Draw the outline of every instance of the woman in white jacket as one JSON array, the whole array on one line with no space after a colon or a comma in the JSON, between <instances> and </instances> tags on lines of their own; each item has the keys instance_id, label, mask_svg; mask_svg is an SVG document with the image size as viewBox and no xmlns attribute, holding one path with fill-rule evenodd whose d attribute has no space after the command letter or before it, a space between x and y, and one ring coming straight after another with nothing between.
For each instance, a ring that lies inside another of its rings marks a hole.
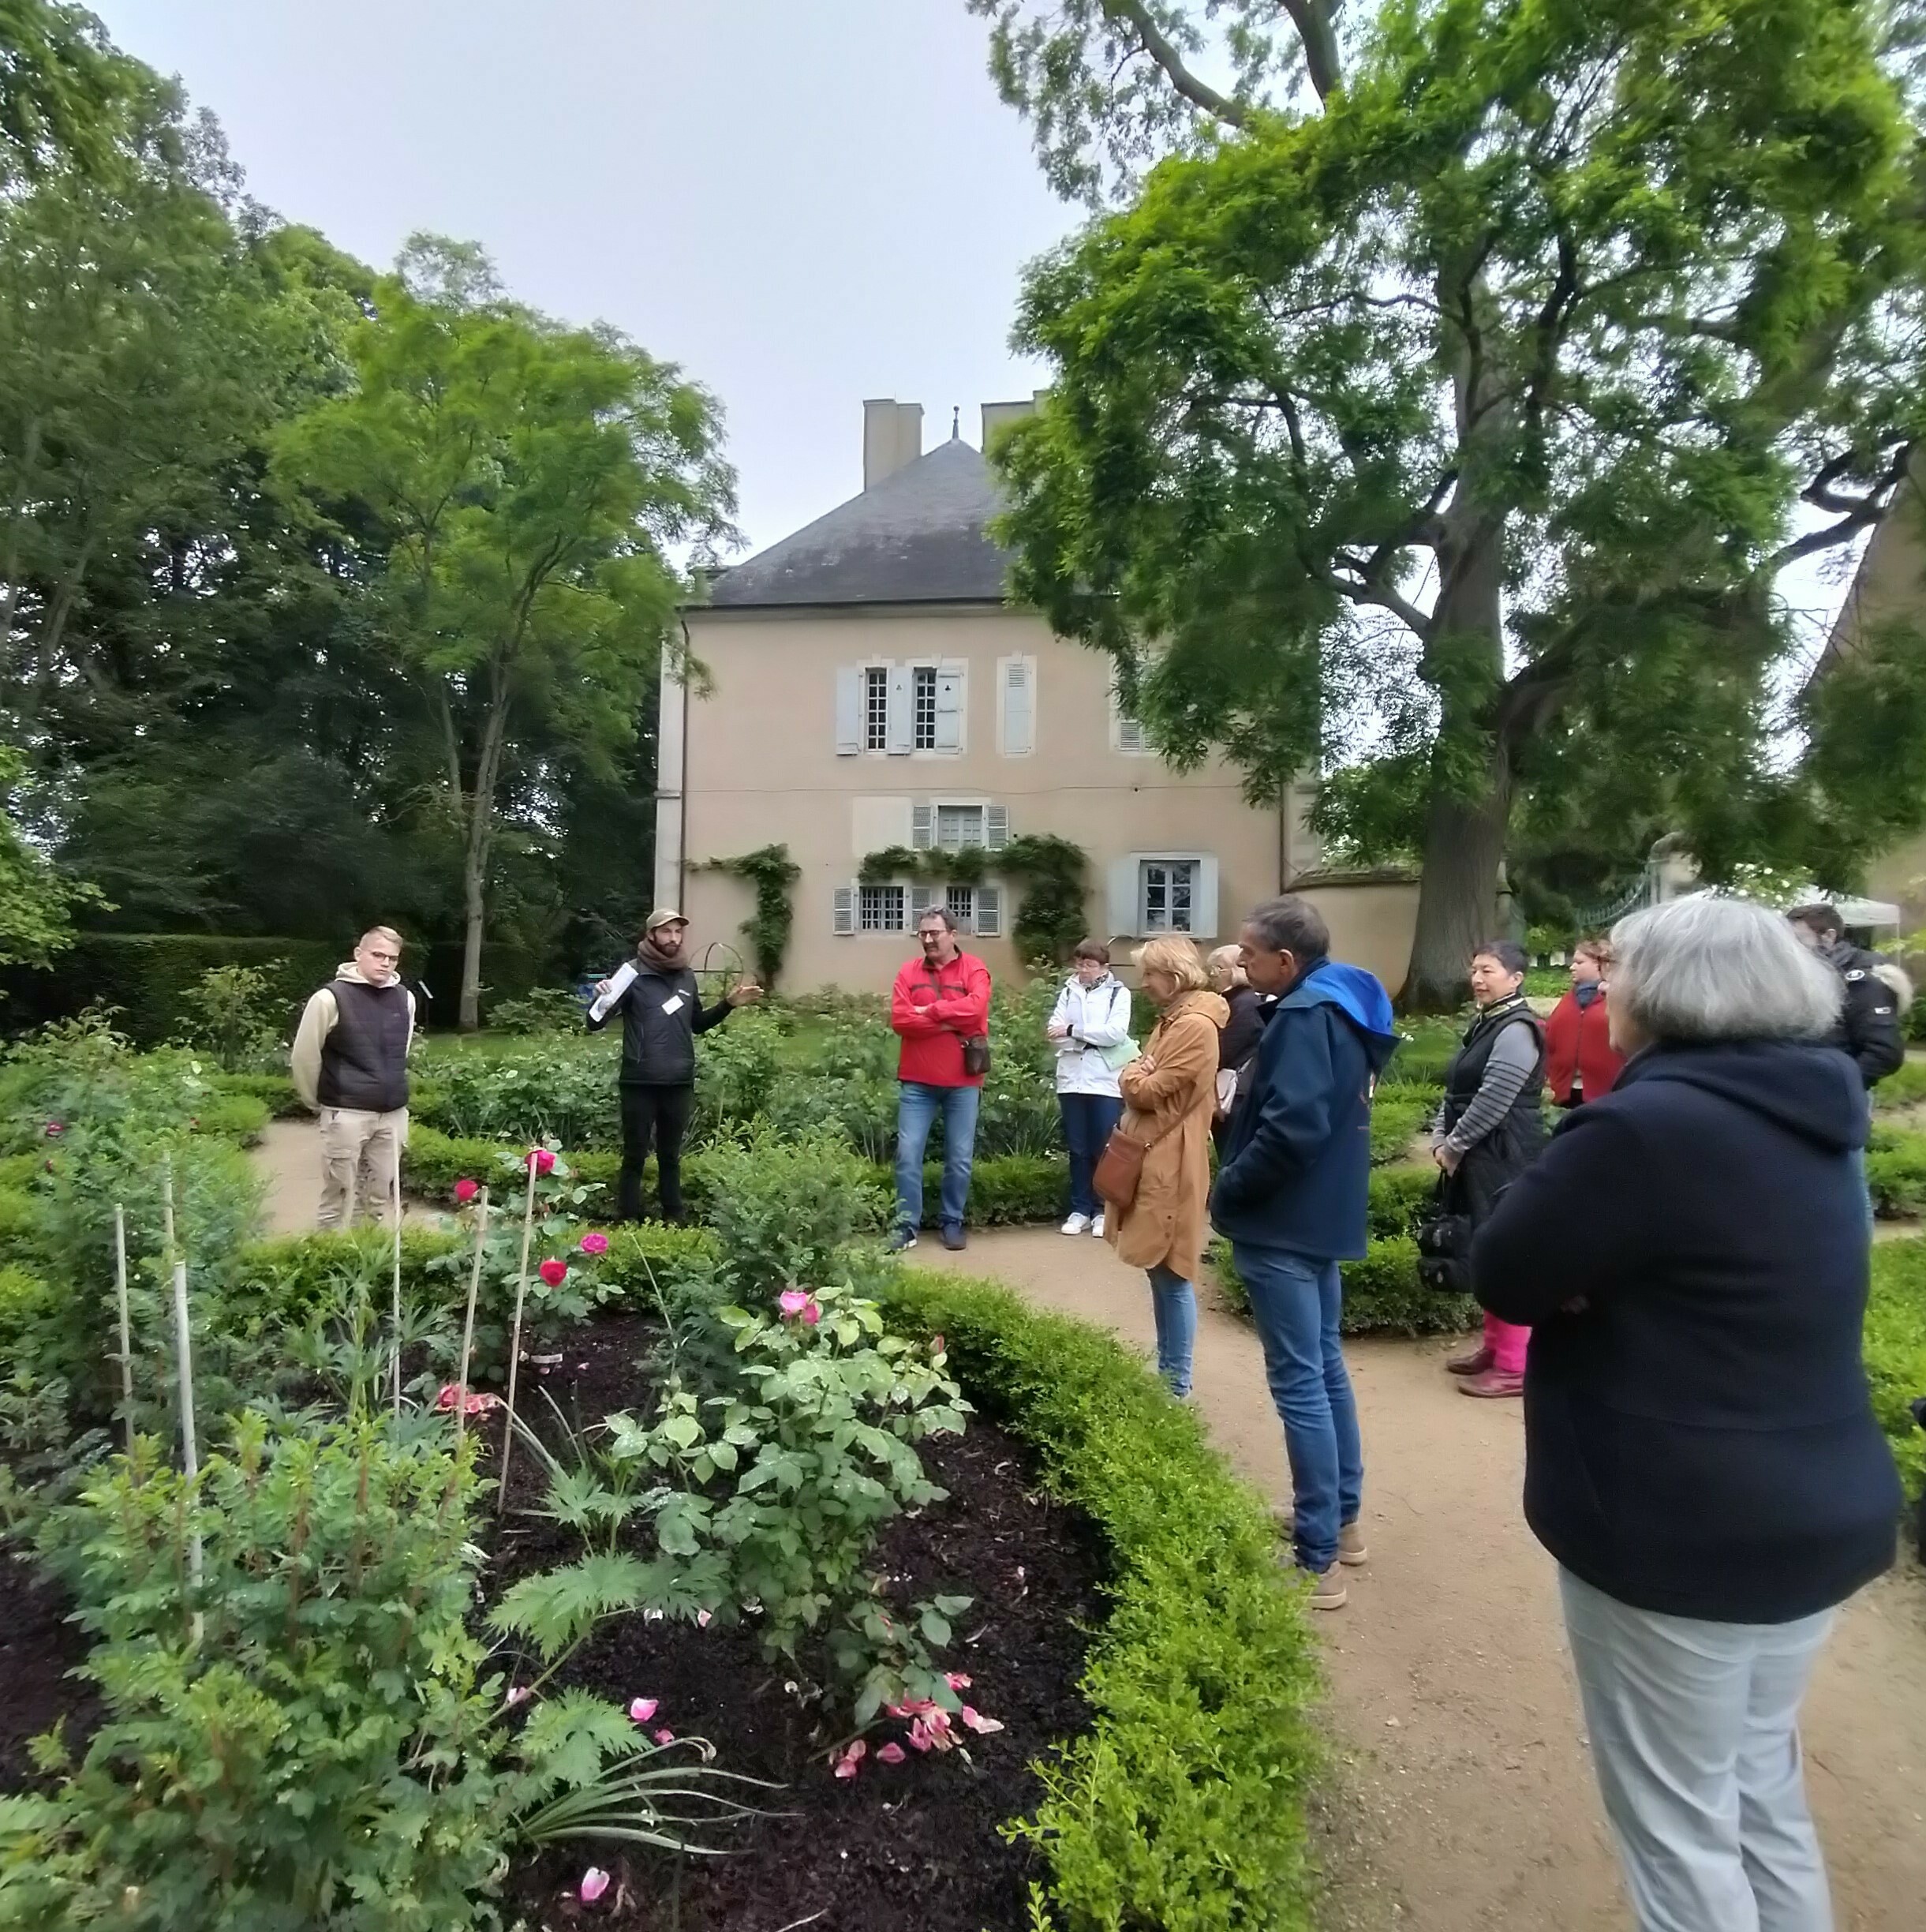
<instances>
[{"instance_id":1,"label":"woman in white jacket","mask_svg":"<svg viewBox=\"0 0 1926 1932\"><path fill-rule=\"evenodd\" d=\"M1098 940L1085 939L1074 951L1075 971L1059 994L1045 1032L1057 1051L1056 1080L1071 1170L1071 1212L1061 1230L1066 1235L1105 1233L1102 1206L1092 1185L1095 1166L1123 1110L1118 1074L1136 1051L1130 1032L1131 993L1109 970L1109 949Z\"/></svg>"}]
</instances>

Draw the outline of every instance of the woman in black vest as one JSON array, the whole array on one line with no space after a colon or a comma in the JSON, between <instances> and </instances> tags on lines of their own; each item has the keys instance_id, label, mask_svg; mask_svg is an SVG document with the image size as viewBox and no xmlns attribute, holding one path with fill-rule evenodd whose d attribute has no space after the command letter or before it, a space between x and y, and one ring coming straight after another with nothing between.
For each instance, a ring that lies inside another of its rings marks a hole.
<instances>
[{"instance_id":1,"label":"woman in black vest","mask_svg":"<svg viewBox=\"0 0 1926 1932\"><path fill-rule=\"evenodd\" d=\"M1468 1217L1473 1234L1488 1216L1501 1193L1536 1156L1546 1138L1539 1105L1545 1068L1544 1030L1521 990L1528 960L1523 948L1511 941L1495 941L1481 947L1472 959L1469 979L1479 1011L1446 1071L1445 1097L1433 1125L1433 1154L1445 1178L1444 1211ZM1488 1398L1521 1395L1530 1330L1487 1315L1481 1346L1447 1363L1464 1394Z\"/></svg>"},{"instance_id":2,"label":"woman in black vest","mask_svg":"<svg viewBox=\"0 0 1926 1932\"><path fill-rule=\"evenodd\" d=\"M652 911L638 945L632 971L598 983L587 1024L598 1032L619 1011L623 1020L623 1044L619 1084L624 1148L618 1185L617 1219L632 1222L643 1218L642 1178L652 1136L655 1144L663 1218L675 1223L686 1219L679 1162L692 1107L695 1071L694 1035L724 1021L735 1007L761 1000L762 990L750 979L741 982L712 1009L701 1008L696 979L684 956L687 922L674 909Z\"/></svg>"}]
</instances>

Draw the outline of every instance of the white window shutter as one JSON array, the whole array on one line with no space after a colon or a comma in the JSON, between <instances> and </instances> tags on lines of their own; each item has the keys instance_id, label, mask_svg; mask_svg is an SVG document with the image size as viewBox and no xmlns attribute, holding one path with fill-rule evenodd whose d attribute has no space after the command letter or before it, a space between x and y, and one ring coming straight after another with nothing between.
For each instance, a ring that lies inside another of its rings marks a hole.
<instances>
[{"instance_id":1,"label":"white window shutter","mask_svg":"<svg viewBox=\"0 0 1926 1932\"><path fill-rule=\"evenodd\" d=\"M833 905L833 933L838 936L853 935L856 930L856 892L855 888L845 886L835 888Z\"/></svg>"},{"instance_id":2,"label":"white window shutter","mask_svg":"<svg viewBox=\"0 0 1926 1932\"><path fill-rule=\"evenodd\" d=\"M865 689L864 670L859 666L839 667L836 673L836 751L839 756L858 754L863 748Z\"/></svg>"},{"instance_id":3,"label":"white window shutter","mask_svg":"<svg viewBox=\"0 0 1926 1932\"><path fill-rule=\"evenodd\" d=\"M936 686L935 748L939 751L959 751L962 746L966 668L960 663L947 662L938 667Z\"/></svg>"},{"instance_id":4,"label":"white window shutter","mask_svg":"<svg viewBox=\"0 0 1926 1932\"><path fill-rule=\"evenodd\" d=\"M928 850L934 848L936 833L936 808L932 803L917 803L912 806L911 827L911 846L914 850Z\"/></svg>"},{"instance_id":5,"label":"white window shutter","mask_svg":"<svg viewBox=\"0 0 1926 1932\"><path fill-rule=\"evenodd\" d=\"M980 937L999 937L1002 934L1001 887L993 885L980 885L974 889L974 933Z\"/></svg>"},{"instance_id":6,"label":"white window shutter","mask_svg":"<svg viewBox=\"0 0 1926 1932\"><path fill-rule=\"evenodd\" d=\"M985 843L987 849L995 851L1004 849L1008 844L1010 833L1008 811L1006 806L989 803L985 809Z\"/></svg>"},{"instance_id":7,"label":"white window shutter","mask_svg":"<svg viewBox=\"0 0 1926 1932\"><path fill-rule=\"evenodd\" d=\"M1216 857L1200 855L1193 897L1191 935L1199 938L1214 938L1218 933L1219 867Z\"/></svg>"},{"instance_id":8,"label":"white window shutter","mask_svg":"<svg viewBox=\"0 0 1926 1932\"><path fill-rule=\"evenodd\" d=\"M1113 860L1107 871L1107 908L1109 936L1135 937L1139 934L1140 858L1133 853Z\"/></svg>"},{"instance_id":9,"label":"white window shutter","mask_svg":"<svg viewBox=\"0 0 1926 1932\"><path fill-rule=\"evenodd\" d=\"M908 900L910 923L913 927L918 925L924 915L929 910L933 899L932 888L922 886L912 886L909 890Z\"/></svg>"},{"instance_id":10,"label":"white window shutter","mask_svg":"<svg viewBox=\"0 0 1926 1932\"><path fill-rule=\"evenodd\" d=\"M886 751L892 754L907 754L913 749L913 682L911 668L906 665L892 665L888 673Z\"/></svg>"},{"instance_id":11,"label":"white window shutter","mask_svg":"<svg viewBox=\"0 0 1926 1932\"><path fill-rule=\"evenodd\" d=\"M1034 661L1026 657L1013 657L1000 661L1001 749L1005 756L1028 756L1034 750L1035 683Z\"/></svg>"}]
</instances>

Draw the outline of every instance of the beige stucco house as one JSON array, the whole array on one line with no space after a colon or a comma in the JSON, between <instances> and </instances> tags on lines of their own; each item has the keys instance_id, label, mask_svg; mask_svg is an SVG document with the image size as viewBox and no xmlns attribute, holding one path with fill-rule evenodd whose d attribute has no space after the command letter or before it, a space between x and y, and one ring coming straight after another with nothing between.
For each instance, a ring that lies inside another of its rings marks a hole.
<instances>
[{"instance_id":1,"label":"beige stucco house","mask_svg":"<svg viewBox=\"0 0 1926 1932\"><path fill-rule=\"evenodd\" d=\"M656 899L686 911L695 947L739 937L752 900L744 883L704 866L780 841L801 870L784 978L788 989L884 990L914 946L917 917L932 902L946 904L998 976L1017 971L1010 934L1020 887L997 874L993 855L1017 835L1048 833L1075 842L1088 856L1087 930L1115 942L1185 930L1206 945L1236 935L1241 911L1316 865L1305 787L1267 809L1245 803L1236 772L1219 761L1181 774L1163 765L1114 700L1107 658L1056 637L1038 616L1004 601L1008 558L985 531L997 508L993 477L980 451L956 434L925 451L920 406L883 399L864 404L862 492L811 524L713 578L709 602L686 613L693 676L665 671L661 707ZM1330 912L1348 955L1400 982L1411 934L1401 908L1387 919L1363 899ZM922 878L860 878L865 858L891 848L951 852L979 846L988 863L980 884ZM1029 404L985 405L984 436Z\"/></svg>"}]
</instances>

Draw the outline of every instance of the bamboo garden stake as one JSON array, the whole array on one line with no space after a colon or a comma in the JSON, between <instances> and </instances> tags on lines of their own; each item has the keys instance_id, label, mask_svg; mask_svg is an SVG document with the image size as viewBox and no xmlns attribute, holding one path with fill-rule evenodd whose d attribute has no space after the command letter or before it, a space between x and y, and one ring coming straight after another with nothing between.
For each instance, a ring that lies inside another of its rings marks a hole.
<instances>
[{"instance_id":1,"label":"bamboo garden stake","mask_svg":"<svg viewBox=\"0 0 1926 1932\"><path fill-rule=\"evenodd\" d=\"M506 1421L503 1443L498 1511L505 1507L515 1413L521 1337L527 1281L538 1166L533 1149L526 1158L528 1174L524 1219L510 1348Z\"/></svg>"},{"instance_id":2,"label":"bamboo garden stake","mask_svg":"<svg viewBox=\"0 0 1926 1932\"><path fill-rule=\"evenodd\" d=\"M129 1453L132 1454L134 1435L133 1390L131 1361L131 1334L125 1216L123 1206L117 1203L114 1211L116 1279L119 1332L121 1374L126 1438Z\"/></svg>"},{"instance_id":3,"label":"bamboo garden stake","mask_svg":"<svg viewBox=\"0 0 1926 1932\"><path fill-rule=\"evenodd\" d=\"M469 1380L477 1297L488 1228L488 1192L484 1185L477 1196L476 1241L468 1290L466 1316L457 1385L457 1441L458 1447L465 1433L469 1399Z\"/></svg>"},{"instance_id":4,"label":"bamboo garden stake","mask_svg":"<svg viewBox=\"0 0 1926 1932\"><path fill-rule=\"evenodd\" d=\"M397 1421L401 1416L402 1383L402 1211L401 1142L398 1132L395 1137L391 1207L392 1219L392 1317L394 1331L393 1410Z\"/></svg>"}]
</instances>

